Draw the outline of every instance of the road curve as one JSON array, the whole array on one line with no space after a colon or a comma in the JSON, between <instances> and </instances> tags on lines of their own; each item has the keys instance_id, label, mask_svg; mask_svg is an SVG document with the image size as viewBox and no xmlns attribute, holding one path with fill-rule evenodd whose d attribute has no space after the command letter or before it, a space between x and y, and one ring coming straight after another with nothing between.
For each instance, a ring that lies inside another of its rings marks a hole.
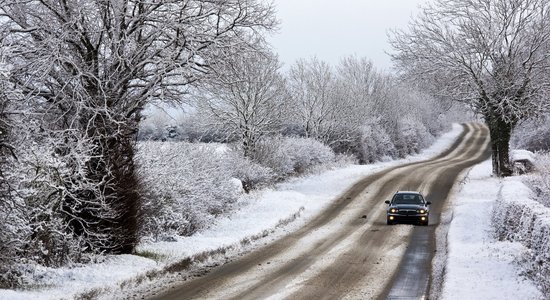
<instances>
[{"instance_id":1,"label":"road curve","mask_svg":"<svg viewBox=\"0 0 550 300\"><path fill-rule=\"evenodd\" d=\"M360 180L336 200L322 213L302 228L227 264L214 268L206 275L186 282L152 299L372 299L425 299L430 284L431 262L435 248L435 229L451 189L460 173L464 170L488 158L489 133L486 127L480 124L463 124L464 131L450 148L433 159L403 165L384 170ZM420 190L432 203L430 225L426 227L407 225L385 226L385 201L397 190Z\"/></svg>"}]
</instances>

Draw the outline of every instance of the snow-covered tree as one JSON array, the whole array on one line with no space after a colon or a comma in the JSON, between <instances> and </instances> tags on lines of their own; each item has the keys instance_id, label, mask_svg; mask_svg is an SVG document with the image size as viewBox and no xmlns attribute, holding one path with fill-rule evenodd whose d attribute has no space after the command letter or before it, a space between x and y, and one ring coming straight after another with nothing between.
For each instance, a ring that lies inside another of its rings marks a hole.
<instances>
[{"instance_id":1,"label":"snow-covered tree","mask_svg":"<svg viewBox=\"0 0 550 300\"><path fill-rule=\"evenodd\" d=\"M396 51L392 56L398 67L404 74L430 84L432 88L439 96L466 103L483 116L491 134L493 158L493 173L503 176L511 174L509 159L509 142L511 132L518 122L539 112L548 102L546 97L548 89L548 70L550 66L550 2L542 0L436 0L424 7L421 14L411 22L408 30L395 32L391 40L393 46Z\"/></svg>"},{"instance_id":2,"label":"snow-covered tree","mask_svg":"<svg viewBox=\"0 0 550 300\"><path fill-rule=\"evenodd\" d=\"M134 162L134 145L142 110L151 101L179 101L189 85L200 80L212 65L238 51L249 48L249 41L258 39L265 30L271 30L276 24L272 6L256 0L231 0L227 1L177 0L155 1L131 0L98 1L90 0L46 0L42 1L0 0L1 30L8 33L3 40L15 49L7 61L12 67L9 81L22 95L21 99L33 113L44 116L34 119L43 122L38 127L44 137L53 139L54 150L50 152L68 171L60 174L59 192L51 195L59 198L67 221L75 235L104 237L99 241L91 241L89 246L116 253L130 253L137 241L138 218L141 200Z\"/></svg>"},{"instance_id":3,"label":"snow-covered tree","mask_svg":"<svg viewBox=\"0 0 550 300\"><path fill-rule=\"evenodd\" d=\"M288 86L290 94L289 121L298 123L306 138L313 138L328 143L330 138L331 132L338 121L336 115L337 104L335 97L335 76L331 66L325 62L314 57L308 60L300 59L291 67L288 76Z\"/></svg>"},{"instance_id":4,"label":"snow-covered tree","mask_svg":"<svg viewBox=\"0 0 550 300\"><path fill-rule=\"evenodd\" d=\"M351 152L356 153L361 161L370 161L363 156L364 151L362 151L361 138L364 137L364 125L370 122L376 118L380 124L384 123L388 116L381 117L385 112L381 110L388 99L387 94L394 88L389 83L390 77L378 72L371 61L364 57L350 56L342 59L337 68L336 90L335 101L337 108L334 109L337 125L331 138L331 146L339 152ZM396 112L388 112L393 116Z\"/></svg>"},{"instance_id":5,"label":"snow-covered tree","mask_svg":"<svg viewBox=\"0 0 550 300\"><path fill-rule=\"evenodd\" d=\"M367 120L361 129L361 134L359 142L359 148L361 159L362 161L370 163L380 160L386 157L388 158L396 156L397 152L391 137L383 126L380 118L373 118Z\"/></svg>"},{"instance_id":6,"label":"snow-covered tree","mask_svg":"<svg viewBox=\"0 0 550 300\"><path fill-rule=\"evenodd\" d=\"M281 113L287 93L283 79L279 72L280 64L277 57L268 51L247 51L232 59L228 59L217 64L214 76L198 90L197 97L200 112L205 116L206 126L221 127L225 131L236 137L241 143L245 157L251 157L254 151L256 143L262 136L275 133L280 129Z\"/></svg>"},{"instance_id":7,"label":"snow-covered tree","mask_svg":"<svg viewBox=\"0 0 550 300\"><path fill-rule=\"evenodd\" d=\"M294 131L319 140L328 145L337 153L349 153L355 155L362 163L378 160L384 157L402 156L413 153L430 143L435 135L439 134L444 128L445 119L441 117L446 113L444 104L434 101L433 97L419 91L413 86L401 82L392 76L376 70L372 62L362 57L350 56L341 60L335 69L328 64L317 59L301 60L291 67L288 77L288 84L291 96L290 111L287 115L290 119L284 120L290 124L298 123L299 129ZM377 141L385 145L376 146Z\"/></svg>"}]
</instances>

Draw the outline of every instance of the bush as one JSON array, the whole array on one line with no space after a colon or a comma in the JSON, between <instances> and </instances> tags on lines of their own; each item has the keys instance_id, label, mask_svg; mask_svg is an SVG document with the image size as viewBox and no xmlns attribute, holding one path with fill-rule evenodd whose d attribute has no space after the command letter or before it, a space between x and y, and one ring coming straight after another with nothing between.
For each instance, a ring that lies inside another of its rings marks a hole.
<instances>
[{"instance_id":1,"label":"bush","mask_svg":"<svg viewBox=\"0 0 550 300\"><path fill-rule=\"evenodd\" d=\"M385 158L386 157L395 157L396 154L396 150L389 135L384 128L375 122L371 122L366 124L362 127L359 145L360 145L360 159L362 162L371 163Z\"/></svg>"},{"instance_id":2,"label":"bush","mask_svg":"<svg viewBox=\"0 0 550 300\"><path fill-rule=\"evenodd\" d=\"M550 115L545 115L540 119L527 121L519 125L513 132L511 140L511 145L517 149L524 149L535 152L538 151L550 151Z\"/></svg>"},{"instance_id":3,"label":"bush","mask_svg":"<svg viewBox=\"0 0 550 300\"><path fill-rule=\"evenodd\" d=\"M404 157L408 155L418 153L421 149L425 148L432 143L435 139L421 122L411 117L407 118L399 119L397 127L393 134L394 143L398 157Z\"/></svg>"},{"instance_id":4,"label":"bush","mask_svg":"<svg viewBox=\"0 0 550 300\"><path fill-rule=\"evenodd\" d=\"M255 160L245 158L240 151L230 149L224 144L197 144L182 142L165 142L145 141L139 143L136 159L144 186L144 195L145 201L142 212L146 217L141 229L143 235L157 239L173 239L175 235L188 236L211 225L217 216L231 210L239 195L243 190L247 192L253 189L274 183L276 179L305 172L319 165L335 162L335 155L329 147L312 139L278 137L261 142Z\"/></svg>"},{"instance_id":5,"label":"bush","mask_svg":"<svg viewBox=\"0 0 550 300\"><path fill-rule=\"evenodd\" d=\"M537 158L534 163L537 172L525 177L525 182L529 185L536 195L535 199L539 202L547 207L550 207L550 151L545 153L538 153Z\"/></svg>"},{"instance_id":6,"label":"bush","mask_svg":"<svg viewBox=\"0 0 550 300\"><path fill-rule=\"evenodd\" d=\"M237 200L238 191L231 179L231 172L224 167L224 152L219 150L219 145L192 144L183 142L142 142L138 145L137 162L146 192L143 213L147 215L146 221L142 229L143 233L157 237L176 235L190 235L212 224L216 216L228 210L231 204Z\"/></svg>"},{"instance_id":7,"label":"bush","mask_svg":"<svg viewBox=\"0 0 550 300\"><path fill-rule=\"evenodd\" d=\"M30 236L30 231L26 224L20 211L14 205L14 201L3 199L0 202L0 283L0 289L13 288L22 284L22 277L17 267L22 259L20 250L25 248L25 244L28 240Z\"/></svg>"},{"instance_id":8,"label":"bush","mask_svg":"<svg viewBox=\"0 0 550 300\"><path fill-rule=\"evenodd\" d=\"M550 208L544 206L540 203L531 199L531 192L528 187L518 181L507 180L504 184L493 212L492 223L495 230L496 237L500 240L518 242L530 249L525 258L525 266L527 270L526 274L534 280L540 287L546 298L550 297L550 238Z\"/></svg>"},{"instance_id":9,"label":"bush","mask_svg":"<svg viewBox=\"0 0 550 300\"><path fill-rule=\"evenodd\" d=\"M309 170L314 166L334 162L335 155L331 148L320 142L314 139L309 138L287 137L278 137L264 140L258 143L254 158L258 163L271 169L281 178L291 175L301 174Z\"/></svg>"},{"instance_id":10,"label":"bush","mask_svg":"<svg viewBox=\"0 0 550 300\"><path fill-rule=\"evenodd\" d=\"M252 190L273 183L275 176L274 172L270 168L260 165L245 157L240 153L236 151L231 151L226 154L225 163L225 168L230 171L231 177L238 179L241 183L244 190L247 193Z\"/></svg>"}]
</instances>

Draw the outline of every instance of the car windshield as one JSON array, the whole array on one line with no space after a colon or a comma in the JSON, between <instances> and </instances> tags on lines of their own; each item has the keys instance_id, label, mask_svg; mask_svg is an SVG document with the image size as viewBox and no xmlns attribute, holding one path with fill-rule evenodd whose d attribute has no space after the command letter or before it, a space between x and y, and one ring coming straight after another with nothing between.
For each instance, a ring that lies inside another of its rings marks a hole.
<instances>
[{"instance_id":1,"label":"car windshield","mask_svg":"<svg viewBox=\"0 0 550 300\"><path fill-rule=\"evenodd\" d=\"M393 200L393 204L424 204L424 200L421 195L417 194L396 194Z\"/></svg>"}]
</instances>

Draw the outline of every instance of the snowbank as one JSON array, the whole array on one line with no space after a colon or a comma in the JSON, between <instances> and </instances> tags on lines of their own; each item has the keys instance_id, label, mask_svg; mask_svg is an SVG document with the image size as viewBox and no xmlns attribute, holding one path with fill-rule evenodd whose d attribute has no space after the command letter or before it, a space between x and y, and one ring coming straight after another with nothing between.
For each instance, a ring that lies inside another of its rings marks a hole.
<instances>
[{"instance_id":1,"label":"snowbank","mask_svg":"<svg viewBox=\"0 0 550 300\"><path fill-rule=\"evenodd\" d=\"M498 199L500 194L507 198L516 198L512 203L519 204L523 207L528 207L533 203L525 202L529 191L518 182L518 178L512 178L503 182L496 178L491 177L491 161L489 160L474 167L467 176L466 182L452 200L453 214L447 238L447 259L443 287L440 299L543 299L542 294L532 282L521 275L522 269L517 263L529 250L519 242L495 239L491 219L493 208L500 210L503 203ZM518 220L518 214L509 215L510 220ZM494 220L493 223L507 223L501 220Z\"/></svg>"}]
</instances>

